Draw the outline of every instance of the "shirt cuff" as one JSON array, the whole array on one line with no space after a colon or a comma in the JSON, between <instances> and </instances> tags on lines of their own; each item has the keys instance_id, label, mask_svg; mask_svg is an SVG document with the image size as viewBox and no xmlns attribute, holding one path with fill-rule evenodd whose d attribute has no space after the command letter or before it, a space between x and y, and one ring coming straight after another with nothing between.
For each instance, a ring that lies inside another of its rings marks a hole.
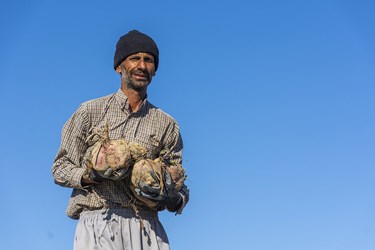
<instances>
[{"instance_id":1,"label":"shirt cuff","mask_svg":"<svg viewBox=\"0 0 375 250\"><path fill-rule=\"evenodd\" d=\"M72 169L72 174L70 182L73 188L81 189L85 189L84 188L81 183L82 178L86 170L83 168L77 168L73 170Z\"/></svg>"}]
</instances>

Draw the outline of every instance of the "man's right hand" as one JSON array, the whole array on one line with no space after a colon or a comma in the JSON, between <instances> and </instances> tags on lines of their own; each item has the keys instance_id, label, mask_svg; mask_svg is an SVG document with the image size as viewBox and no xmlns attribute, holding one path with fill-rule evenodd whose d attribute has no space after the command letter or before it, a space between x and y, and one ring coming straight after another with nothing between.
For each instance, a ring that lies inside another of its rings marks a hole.
<instances>
[{"instance_id":1,"label":"man's right hand","mask_svg":"<svg viewBox=\"0 0 375 250\"><path fill-rule=\"evenodd\" d=\"M103 173L104 172L99 172L92 168L91 167L88 174L88 178L83 177L81 181L83 185L84 184L97 184L102 182L105 180L112 180L114 181L122 179L128 176L131 172L131 168L121 169L114 171L110 168L109 168Z\"/></svg>"},{"instance_id":2,"label":"man's right hand","mask_svg":"<svg viewBox=\"0 0 375 250\"><path fill-rule=\"evenodd\" d=\"M99 174L96 170L92 169L91 169L88 175L88 178L82 177L81 182L82 186L87 185L93 184L97 184L102 182L106 179L99 175Z\"/></svg>"}]
</instances>

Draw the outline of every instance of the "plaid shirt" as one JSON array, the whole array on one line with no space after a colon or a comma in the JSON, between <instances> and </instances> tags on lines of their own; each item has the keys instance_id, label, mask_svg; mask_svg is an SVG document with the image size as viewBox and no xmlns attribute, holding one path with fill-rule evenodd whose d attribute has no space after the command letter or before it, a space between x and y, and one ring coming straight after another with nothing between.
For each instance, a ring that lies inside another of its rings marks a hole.
<instances>
[{"instance_id":1,"label":"plaid shirt","mask_svg":"<svg viewBox=\"0 0 375 250\"><path fill-rule=\"evenodd\" d=\"M87 137L92 134L94 128L103 128L107 123L109 127L109 135L112 140L122 138L129 142L136 142L148 150L147 158L153 159L157 157L162 150L168 150L170 158L177 163L182 163L182 150L183 146L178 124L172 117L145 100L138 112L130 113L128 100L120 88L117 93L85 102L78 109L65 124L62 131L62 141L53 165L52 171L55 182L61 186L73 188L66 215L76 220L82 211L109 208L131 207L130 204L134 204L139 208L147 210L146 206L136 200L129 188L129 178L116 181L108 180L96 185L82 186L81 179L85 172L85 168L82 163L83 157L90 143L86 141ZM184 186L180 192L183 198L183 204L177 213L181 213L189 198L188 188Z\"/></svg>"}]
</instances>

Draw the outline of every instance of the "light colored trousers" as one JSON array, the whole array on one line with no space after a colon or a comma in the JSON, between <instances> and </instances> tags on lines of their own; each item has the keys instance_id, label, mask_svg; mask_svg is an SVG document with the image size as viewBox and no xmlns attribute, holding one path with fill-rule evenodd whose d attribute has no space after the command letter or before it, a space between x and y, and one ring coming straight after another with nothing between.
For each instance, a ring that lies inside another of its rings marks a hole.
<instances>
[{"instance_id":1,"label":"light colored trousers","mask_svg":"<svg viewBox=\"0 0 375 250\"><path fill-rule=\"evenodd\" d=\"M96 250L103 249L126 250L169 250L169 242L165 231L158 218L156 213L140 211L144 227L141 230L141 220L137 218L133 210L124 208L126 209L113 209L101 210L82 212L77 225L74 243L74 250Z\"/></svg>"}]
</instances>

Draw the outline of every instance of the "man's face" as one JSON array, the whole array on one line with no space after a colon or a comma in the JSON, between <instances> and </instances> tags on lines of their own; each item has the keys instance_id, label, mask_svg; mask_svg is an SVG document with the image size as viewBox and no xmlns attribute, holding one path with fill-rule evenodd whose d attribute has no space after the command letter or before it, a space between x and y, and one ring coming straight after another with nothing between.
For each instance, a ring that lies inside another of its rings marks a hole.
<instances>
[{"instance_id":1,"label":"man's face","mask_svg":"<svg viewBox=\"0 0 375 250\"><path fill-rule=\"evenodd\" d=\"M116 71L121 74L122 82L124 84L126 84L126 87L136 90L140 90L148 86L151 82L152 78L155 74L155 68L154 59L153 55L146 53L141 52L139 53L133 54L127 57L119 66Z\"/></svg>"}]
</instances>

